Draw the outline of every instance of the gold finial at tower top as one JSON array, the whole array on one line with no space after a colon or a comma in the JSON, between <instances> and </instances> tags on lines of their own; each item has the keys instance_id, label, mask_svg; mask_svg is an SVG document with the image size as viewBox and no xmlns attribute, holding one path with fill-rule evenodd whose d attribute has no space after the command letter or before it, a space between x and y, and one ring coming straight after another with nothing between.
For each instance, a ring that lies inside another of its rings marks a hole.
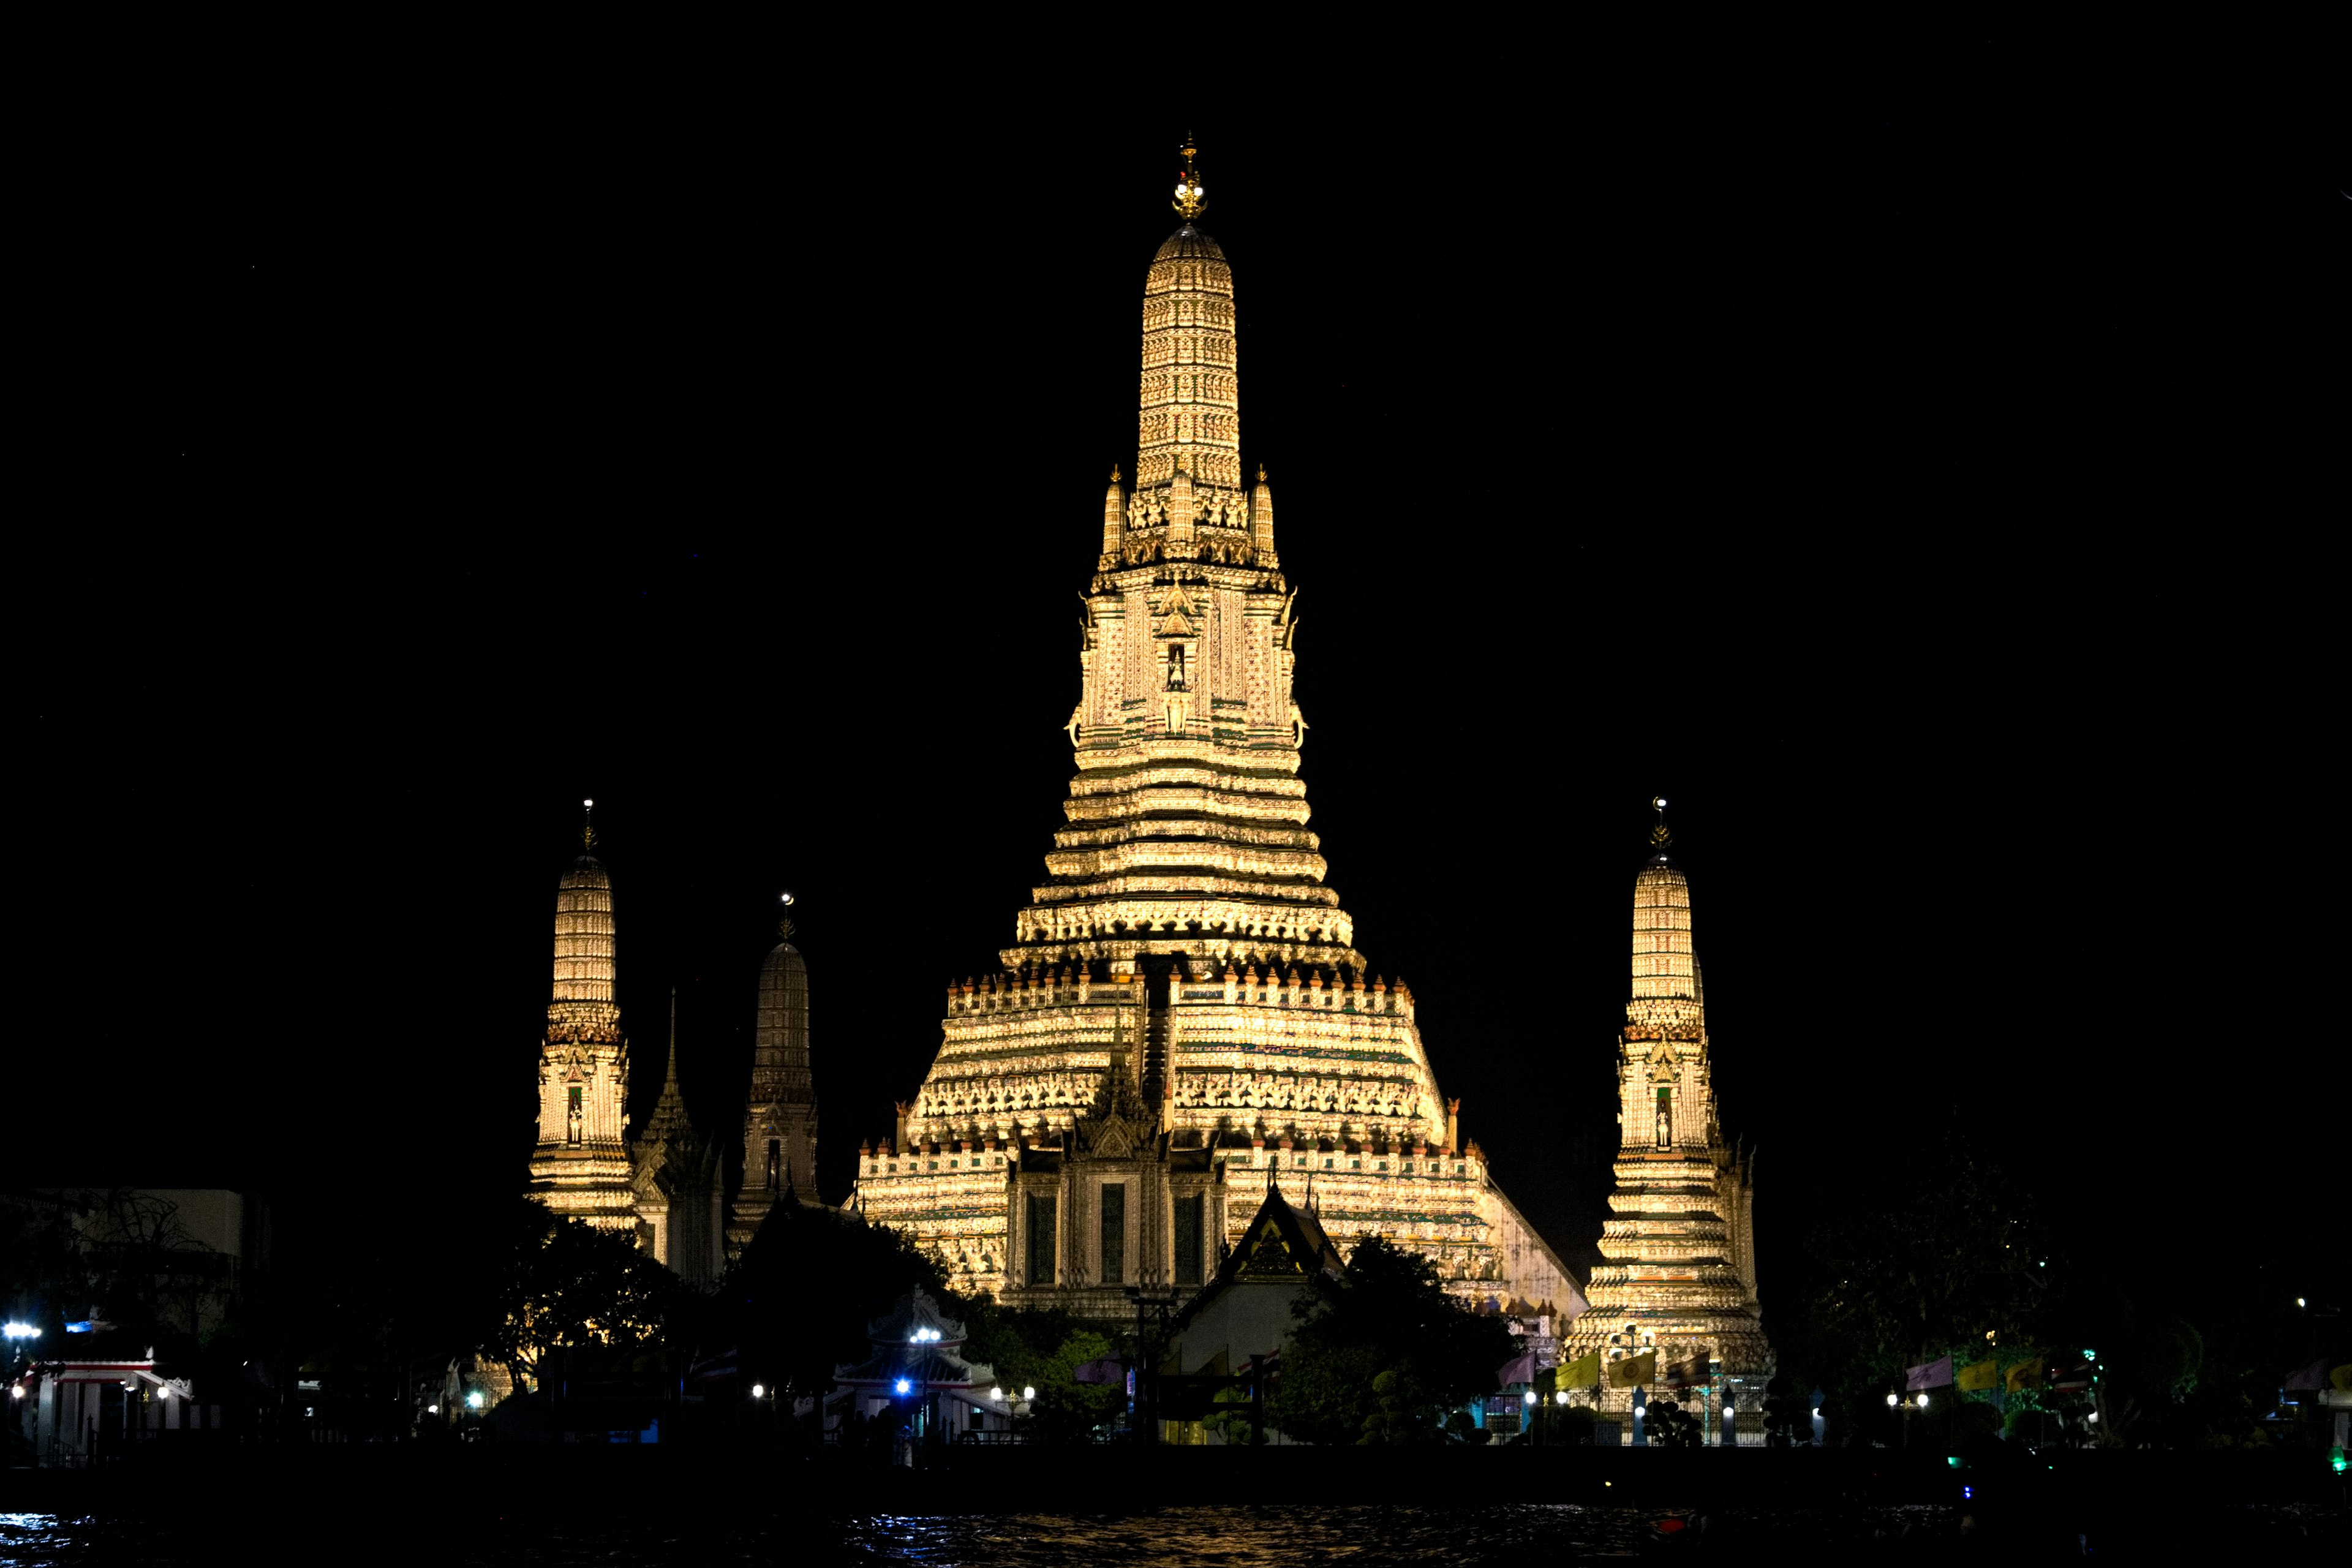
<instances>
[{"instance_id":1,"label":"gold finial at tower top","mask_svg":"<svg viewBox=\"0 0 2352 1568\"><path fill-rule=\"evenodd\" d=\"M1109 483L1118 484L1122 479L1119 466L1115 464L1110 475Z\"/></svg>"},{"instance_id":2,"label":"gold finial at tower top","mask_svg":"<svg viewBox=\"0 0 2352 1568\"><path fill-rule=\"evenodd\" d=\"M1264 464L1259 464L1257 473L1257 479L1259 483L1267 483L1267 476Z\"/></svg>"},{"instance_id":3,"label":"gold finial at tower top","mask_svg":"<svg viewBox=\"0 0 2352 1568\"><path fill-rule=\"evenodd\" d=\"M1664 795L1654 796L1651 803L1660 815L1653 829L1650 838L1651 847L1662 852L1671 845L1672 837L1663 814L1667 803Z\"/></svg>"},{"instance_id":4,"label":"gold finial at tower top","mask_svg":"<svg viewBox=\"0 0 2352 1568\"><path fill-rule=\"evenodd\" d=\"M1195 169L1197 149L1189 134L1181 151L1182 163L1171 206L1188 222L1200 215L1205 208L1205 192Z\"/></svg>"},{"instance_id":5,"label":"gold finial at tower top","mask_svg":"<svg viewBox=\"0 0 2352 1568\"><path fill-rule=\"evenodd\" d=\"M596 841L593 823L593 802L592 798L583 800L583 823L582 835L583 849L593 849Z\"/></svg>"}]
</instances>

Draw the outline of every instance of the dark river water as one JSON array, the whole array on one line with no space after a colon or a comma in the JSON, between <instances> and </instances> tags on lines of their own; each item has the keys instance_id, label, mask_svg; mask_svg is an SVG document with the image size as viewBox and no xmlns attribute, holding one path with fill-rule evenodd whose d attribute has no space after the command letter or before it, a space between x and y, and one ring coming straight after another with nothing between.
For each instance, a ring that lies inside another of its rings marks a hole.
<instances>
[{"instance_id":1,"label":"dark river water","mask_svg":"<svg viewBox=\"0 0 2352 1568\"><path fill-rule=\"evenodd\" d=\"M597 1519L594 1499L584 1497L578 1519L478 1521L459 1529L436 1528L429 1506L342 1531L310 1526L276 1540L250 1521L184 1521L177 1523L26 1513L0 1514L0 1567L205 1562L523 1564L547 1568L680 1563L1015 1565L1036 1568L1170 1563L1190 1568L1316 1568L1325 1565L1527 1563L1653 1556L1773 1562L2061 1561L2173 1561L2182 1548L2203 1560L2281 1561L2327 1553L2339 1520L2295 1509L2250 1509L2204 1522L2198 1540L2136 1529L2100 1543L2067 1537L1990 1542L1947 1506L1897 1506L1726 1510L1658 1535L1656 1510L1504 1502L1484 1507L1188 1506L1098 1515L1078 1513L880 1515L791 1527L713 1524L687 1529L630 1517Z\"/></svg>"}]
</instances>

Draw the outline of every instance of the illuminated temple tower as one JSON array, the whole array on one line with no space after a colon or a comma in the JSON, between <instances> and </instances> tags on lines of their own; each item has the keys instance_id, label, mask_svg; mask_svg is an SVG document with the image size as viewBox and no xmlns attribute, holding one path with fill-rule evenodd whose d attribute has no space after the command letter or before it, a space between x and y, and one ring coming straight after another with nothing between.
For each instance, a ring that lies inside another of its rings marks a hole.
<instances>
[{"instance_id":1,"label":"illuminated temple tower","mask_svg":"<svg viewBox=\"0 0 2352 1568\"><path fill-rule=\"evenodd\" d=\"M1590 1280L1591 1310L1571 1329L1561 1354L1570 1360L1598 1349L1612 1362L1654 1347L1662 1381L1678 1365L1688 1382L1704 1382L1709 1361L1719 1361L1731 1392L1753 1404L1774 1361L1759 1322L1752 1231L1753 1161L1725 1144L1714 1100L1701 971L1693 948L1689 883L1672 859L1661 798L1650 858L1635 880L1633 911L1631 989L1619 1058L1621 1145L1600 1249L1603 1258ZM1610 1406L1622 1408L1632 1391L1610 1389L1603 1395Z\"/></svg>"},{"instance_id":2,"label":"illuminated temple tower","mask_svg":"<svg viewBox=\"0 0 2352 1568\"><path fill-rule=\"evenodd\" d=\"M555 914L552 987L539 1074L540 1098L537 1145L530 1163L530 1194L553 1210L605 1228L634 1232L638 1223L627 1142L628 1053L615 1002L616 935L611 883L604 867L593 855L595 837L592 824L583 828L583 851L561 879Z\"/></svg>"},{"instance_id":3,"label":"illuminated temple tower","mask_svg":"<svg viewBox=\"0 0 2352 1568\"><path fill-rule=\"evenodd\" d=\"M1424 1049L1411 992L1371 974L1320 855L1298 769L1307 723L1291 694L1297 623L1276 545L1271 492L1262 471L1245 486L1240 463L1233 276L1220 247L1190 221L1202 208L1190 148L1175 205L1185 220L1150 261L1142 299L1139 452L1132 492L1111 477L1087 606L1078 700L1066 722L1077 768L1044 880L1014 919L998 973L948 988L942 1047L889 1137L861 1148L856 1204L939 1253L960 1287L1099 1315L1132 1313L1123 1286L1198 1287L1258 1206L1277 1167L1341 1244L1378 1233L1430 1256L1463 1295L1570 1317L1582 1305L1570 1277L1496 1186L1475 1143L1464 1143Z\"/></svg>"},{"instance_id":4,"label":"illuminated temple tower","mask_svg":"<svg viewBox=\"0 0 2352 1568\"><path fill-rule=\"evenodd\" d=\"M803 957L791 942L793 921L780 922L778 942L762 963L760 979L753 1071L745 1119L743 1177L727 1237L730 1251L739 1256L772 1207L788 1192L803 1204L819 1201L814 1183L816 1114L810 1050L808 977Z\"/></svg>"},{"instance_id":5,"label":"illuminated temple tower","mask_svg":"<svg viewBox=\"0 0 2352 1568\"><path fill-rule=\"evenodd\" d=\"M619 1026L616 926L611 877L593 852L596 838L591 824L583 828L583 851L560 879L555 913L552 992L540 1061L538 1136L530 1164L530 1194L557 1213L627 1234L691 1285L715 1283L723 1268L720 1159L717 1149L695 1133L687 1115L677 1076L676 999L673 992L669 1054L663 1091L641 1135L629 1135L629 1049Z\"/></svg>"}]
</instances>

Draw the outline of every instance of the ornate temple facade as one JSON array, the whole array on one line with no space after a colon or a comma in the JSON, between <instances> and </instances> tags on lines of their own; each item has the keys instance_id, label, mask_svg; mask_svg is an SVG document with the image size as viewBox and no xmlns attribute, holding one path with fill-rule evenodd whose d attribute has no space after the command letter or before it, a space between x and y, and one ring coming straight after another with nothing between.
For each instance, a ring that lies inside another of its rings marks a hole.
<instances>
[{"instance_id":1,"label":"ornate temple facade","mask_svg":"<svg viewBox=\"0 0 2352 1568\"><path fill-rule=\"evenodd\" d=\"M1561 1354L1570 1361L1599 1350L1608 1363L1654 1351L1660 1379L1697 1384L1716 1376L1726 1397L1748 1394L1772 1375L1774 1358L1760 1324L1753 1242L1753 1160L1725 1143L1712 1087L1702 974L1693 944L1690 889L1685 873L1673 863L1662 798L1649 859L1636 878L1633 908L1631 988L1619 1056L1621 1145L1601 1244L1601 1261L1590 1279L1591 1310L1568 1331ZM1602 1399L1622 1408L1633 1390L1611 1388Z\"/></svg>"},{"instance_id":2,"label":"ornate temple facade","mask_svg":"<svg viewBox=\"0 0 2352 1568\"><path fill-rule=\"evenodd\" d=\"M941 1048L888 1137L861 1146L856 1205L914 1236L945 1261L960 1287L1099 1314L1129 1311L1127 1287L1196 1288L1213 1273L1278 1169L1340 1246L1376 1234L1425 1253L1463 1294L1571 1317L1583 1304L1571 1278L1500 1192L1438 1087L1408 988L1372 973L1328 874L1298 771L1307 722L1292 695L1298 619L1276 543L1270 486L1241 471L1233 273L1218 244L1194 226L1201 189L1188 168L1176 205L1185 220L1151 259L1143 288L1138 461L1131 490L1111 477L1087 604L1077 700L1066 721L1076 770L1044 880L1016 914L996 973L948 987Z\"/></svg>"},{"instance_id":3,"label":"ornate temple facade","mask_svg":"<svg viewBox=\"0 0 2352 1568\"><path fill-rule=\"evenodd\" d=\"M662 1092L643 1131L632 1132L628 1108L631 1059L616 1002L617 931L611 879L594 850L593 825L583 827L583 850L560 879L555 917L552 993L540 1060L538 1135L530 1167L530 1194L554 1212L628 1235L690 1285L713 1285L782 1194L795 1191L814 1202L815 1121L808 1036L806 967L796 949L782 941L762 965L743 1188L732 1222L727 1215L724 1148L694 1131L677 1081L676 995L672 994L669 1052Z\"/></svg>"}]
</instances>

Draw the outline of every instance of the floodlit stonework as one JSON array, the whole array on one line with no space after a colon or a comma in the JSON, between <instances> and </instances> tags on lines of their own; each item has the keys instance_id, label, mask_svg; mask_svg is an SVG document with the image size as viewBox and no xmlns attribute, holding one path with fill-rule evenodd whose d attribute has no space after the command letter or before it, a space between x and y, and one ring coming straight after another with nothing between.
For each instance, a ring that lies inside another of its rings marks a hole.
<instances>
[{"instance_id":1,"label":"floodlit stonework","mask_svg":"<svg viewBox=\"0 0 2352 1568\"><path fill-rule=\"evenodd\" d=\"M582 852L561 879L555 917L552 991L540 1064L538 1139L530 1163L530 1194L555 1212L630 1236L689 1285L710 1287L725 1270L730 1243L740 1244L727 1220L722 1150L693 1130L677 1080L676 999L673 992L668 1058L662 1093L645 1128L633 1135L628 1122L629 1051L616 1003L617 937L612 879L593 851L595 832L585 826ZM797 1099L807 1114L790 1122L794 1172L805 1179L813 1172L815 1134L806 1028L806 975L795 950L781 945L763 971L759 1049L752 1087L752 1123ZM751 1217L740 1237L746 1239L774 1197L762 1189L746 1194ZM774 1022L789 1017L793 1046L779 1049ZM797 1074L772 1070L786 1058L797 1064ZM789 967L793 981L782 984L777 972ZM787 993L797 1005L780 1012Z\"/></svg>"},{"instance_id":2,"label":"floodlit stonework","mask_svg":"<svg viewBox=\"0 0 2352 1568\"><path fill-rule=\"evenodd\" d=\"M1571 1318L1583 1305L1571 1278L1496 1187L1475 1142L1465 1142L1424 1049L1412 992L1371 973L1328 873L1297 769L1308 725L1292 694L1299 616L1275 544L1273 499L1263 471L1245 486L1240 467L1232 270L1217 244L1190 222L1197 198L1146 272L1137 479L1131 492L1114 475L1103 499L1100 545L1086 601L1078 699L1066 721L1076 771L1043 881L1015 917L998 972L948 987L941 1048L888 1137L862 1146L855 1204L937 1251L961 1287L1101 1314L1129 1311L1126 1286L1195 1289L1212 1275L1277 1169L1341 1247L1377 1234L1423 1252L1463 1294Z\"/></svg>"},{"instance_id":3,"label":"floodlit stonework","mask_svg":"<svg viewBox=\"0 0 2352 1568\"><path fill-rule=\"evenodd\" d=\"M1633 910L1631 988L1619 1056L1621 1144L1601 1247L1602 1261L1589 1281L1591 1309L1565 1337L1563 1360L1600 1351L1605 1363L1655 1349L1660 1381L1707 1382L1710 1363L1720 1363L1718 1392L1755 1400L1775 1363L1759 1321L1753 1240L1753 1160L1725 1143L1713 1092L1701 972L1693 943L1690 889L1684 872L1673 864L1662 802L1650 859L1636 878ZM1608 1388L1602 1395L1608 1408L1623 1408L1632 1390Z\"/></svg>"},{"instance_id":4,"label":"floodlit stonework","mask_svg":"<svg viewBox=\"0 0 2352 1568\"><path fill-rule=\"evenodd\" d=\"M530 1193L552 1210L604 1228L634 1233L638 1223L627 1137L628 1053L614 997L617 942L611 881L604 865L593 856L593 829L584 829L583 851L561 879L555 917L552 987L540 1069L539 1139L530 1164Z\"/></svg>"}]
</instances>

